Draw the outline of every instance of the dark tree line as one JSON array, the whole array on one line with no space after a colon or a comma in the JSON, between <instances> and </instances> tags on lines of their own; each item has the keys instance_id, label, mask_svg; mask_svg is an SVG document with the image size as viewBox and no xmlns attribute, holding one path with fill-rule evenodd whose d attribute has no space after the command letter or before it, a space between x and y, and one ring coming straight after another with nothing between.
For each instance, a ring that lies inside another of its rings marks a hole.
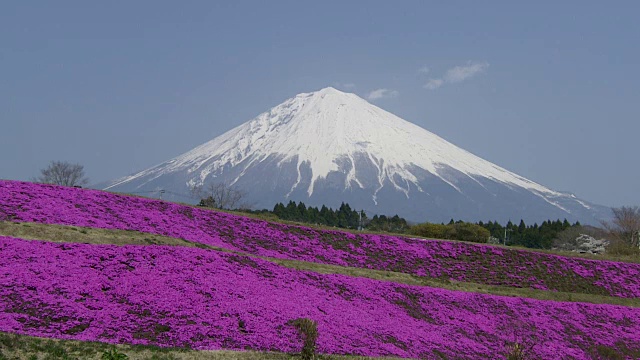
<instances>
[{"instance_id":1,"label":"dark tree line","mask_svg":"<svg viewBox=\"0 0 640 360\"><path fill-rule=\"evenodd\" d=\"M410 227L405 219L400 217L396 215L392 217L388 217L384 215L374 215L370 221L365 224L365 229L373 231L380 231L396 233L406 233Z\"/></svg>"},{"instance_id":2,"label":"dark tree line","mask_svg":"<svg viewBox=\"0 0 640 360\"><path fill-rule=\"evenodd\" d=\"M549 220L543 222L539 226L536 222L532 225L527 225L522 219L518 225L516 225L510 221L504 226L496 222L491 222L486 223L480 222L477 224L488 230L492 237L499 239L501 243L505 243L505 234L506 236L506 245L523 246L529 248L550 249L553 245L554 239L558 238L558 234L572 227L579 227L582 225L578 222L571 224L565 218L564 221L558 220L553 221Z\"/></svg>"},{"instance_id":3,"label":"dark tree line","mask_svg":"<svg viewBox=\"0 0 640 360\"><path fill-rule=\"evenodd\" d=\"M321 225L350 229L358 229L360 225L366 230L415 235L445 239L485 242L491 237L498 239L500 243L505 243L509 246L521 246L529 248L550 249L560 233L570 228L577 229L581 227L579 222L572 224L566 220L548 220L538 224L527 225L522 219L517 226L510 221L504 226L496 221L471 223L451 220L448 224L435 224L427 222L410 226L405 219L398 216L388 217L384 215L376 215L371 218L367 217L366 213L355 210L348 203L343 203L335 210L324 205L320 207L308 207L302 202L289 201L286 205L282 203L277 203L271 211L266 209L257 211L243 210L251 213L270 214L282 220ZM362 215L362 223L359 222Z\"/></svg>"},{"instance_id":4,"label":"dark tree line","mask_svg":"<svg viewBox=\"0 0 640 360\"><path fill-rule=\"evenodd\" d=\"M354 209L347 203L343 203L335 210L324 205L320 208L316 207L308 207L302 202L289 201L287 205L280 203L276 204L271 211L267 210L253 211L255 213L272 214L283 220L336 227L340 228L353 229L363 228L368 230L401 233L406 232L409 227L406 220L396 215L392 217L374 215L372 218L368 218L365 212Z\"/></svg>"},{"instance_id":5,"label":"dark tree line","mask_svg":"<svg viewBox=\"0 0 640 360\"><path fill-rule=\"evenodd\" d=\"M360 216L363 215L366 220L366 214L359 214L359 212L351 208L349 204L342 203L338 209L334 210L323 205L321 208L313 207L308 207L302 202L297 203L290 200L286 207L283 203L279 203L274 206L272 213L281 219L291 221L316 224L352 229L357 229L360 224Z\"/></svg>"}]
</instances>

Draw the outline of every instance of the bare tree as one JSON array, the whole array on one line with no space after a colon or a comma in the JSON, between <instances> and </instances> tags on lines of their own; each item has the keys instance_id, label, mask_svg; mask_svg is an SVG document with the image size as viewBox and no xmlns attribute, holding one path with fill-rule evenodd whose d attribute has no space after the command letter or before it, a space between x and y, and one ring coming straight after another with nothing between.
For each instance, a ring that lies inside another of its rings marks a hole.
<instances>
[{"instance_id":1,"label":"bare tree","mask_svg":"<svg viewBox=\"0 0 640 360\"><path fill-rule=\"evenodd\" d=\"M235 209L245 207L242 201L246 194L242 191L235 189L224 183L213 183L205 185L198 185L190 187L190 191L193 197L200 200L200 205L203 206L224 209Z\"/></svg>"},{"instance_id":2,"label":"bare tree","mask_svg":"<svg viewBox=\"0 0 640 360\"><path fill-rule=\"evenodd\" d=\"M49 166L41 170L41 175L34 180L38 182L66 186L83 186L88 184L89 180L84 173L84 167L79 164L72 164L67 162L57 161L52 161Z\"/></svg>"},{"instance_id":3,"label":"bare tree","mask_svg":"<svg viewBox=\"0 0 640 360\"><path fill-rule=\"evenodd\" d=\"M603 226L609 231L612 236L630 246L636 247L640 247L640 207L636 206L627 207L623 207L617 208L612 208L613 216L611 223L607 222L603 222Z\"/></svg>"}]
</instances>

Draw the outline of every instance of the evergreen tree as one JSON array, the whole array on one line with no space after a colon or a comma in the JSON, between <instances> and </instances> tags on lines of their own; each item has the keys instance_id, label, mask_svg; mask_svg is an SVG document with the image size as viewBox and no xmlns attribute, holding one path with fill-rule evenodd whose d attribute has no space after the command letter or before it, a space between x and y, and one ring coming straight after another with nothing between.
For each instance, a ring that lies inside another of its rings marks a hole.
<instances>
[{"instance_id":1,"label":"evergreen tree","mask_svg":"<svg viewBox=\"0 0 640 360\"><path fill-rule=\"evenodd\" d=\"M324 205L320 208L319 219L320 223L327 225L329 225L329 208L328 208Z\"/></svg>"},{"instance_id":2,"label":"evergreen tree","mask_svg":"<svg viewBox=\"0 0 640 360\"><path fill-rule=\"evenodd\" d=\"M297 212L298 218L295 220L302 222L306 222L308 221L307 210L306 205L302 202L300 202L297 206Z\"/></svg>"},{"instance_id":3,"label":"evergreen tree","mask_svg":"<svg viewBox=\"0 0 640 360\"><path fill-rule=\"evenodd\" d=\"M287 220L292 220L290 221L296 220L297 216L297 206L295 202L290 200L285 209L284 219Z\"/></svg>"},{"instance_id":4,"label":"evergreen tree","mask_svg":"<svg viewBox=\"0 0 640 360\"><path fill-rule=\"evenodd\" d=\"M283 218L286 211L285 208L284 204L280 203L278 203L274 206L273 213L275 215L282 219Z\"/></svg>"}]
</instances>

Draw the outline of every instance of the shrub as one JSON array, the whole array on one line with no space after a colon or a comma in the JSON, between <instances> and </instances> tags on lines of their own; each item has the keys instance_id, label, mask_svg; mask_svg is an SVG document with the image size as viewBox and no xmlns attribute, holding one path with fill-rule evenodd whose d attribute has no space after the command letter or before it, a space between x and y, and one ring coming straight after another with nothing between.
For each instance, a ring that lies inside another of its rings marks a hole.
<instances>
[{"instance_id":1,"label":"shrub","mask_svg":"<svg viewBox=\"0 0 640 360\"><path fill-rule=\"evenodd\" d=\"M534 344L527 345L516 342L508 347L508 351L506 359L509 360L526 360L533 359L532 351Z\"/></svg>"},{"instance_id":2,"label":"shrub","mask_svg":"<svg viewBox=\"0 0 640 360\"><path fill-rule=\"evenodd\" d=\"M316 353L316 343L318 335L317 326L316 322L310 319L306 318L300 318L293 320L290 324L297 328L299 333L303 336L303 345L300 356L304 360L312 360L316 358L315 351Z\"/></svg>"},{"instance_id":3,"label":"shrub","mask_svg":"<svg viewBox=\"0 0 640 360\"><path fill-rule=\"evenodd\" d=\"M630 245L624 241L618 240L612 240L606 249L606 252L611 255L636 257L640 256L640 248Z\"/></svg>"},{"instance_id":4,"label":"shrub","mask_svg":"<svg viewBox=\"0 0 640 360\"><path fill-rule=\"evenodd\" d=\"M470 223L455 223L457 224L448 225L454 227L456 231L457 240L467 241L481 243L486 243L490 236L490 232L482 226Z\"/></svg>"},{"instance_id":5,"label":"shrub","mask_svg":"<svg viewBox=\"0 0 640 360\"><path fill-rule=\"evenodd\" d=\"M616 349L612 347L607 346L600 344L601 345L596 345L594 350L592 350L592 357L596 359L619 360L624 360L625 356Z\"/></svg>"},{"instance_id":6,"label":"shrub","mask_svg":"<svg viewBox=\"0 0 640 360\"><path fill-rule=\"evenodd\" d=\"M457 240L482 243L486 243L490 236L490 232L483 227L475 224L462 222L448 225L427 223L419 224L411 227L410 234L429 238Z\"/></svg>"},{"instance_id":7,"label":"shrub","mask_svg":"<svg viewBox=\"0 0 640 360\"><path fill-rule=\"evenodd\" d=\"M445 239L449 236L447 226L440 224L424 223L412 226L409 231L411 235L421 236L428 238Z\"/></svg>"},{"instance_id":8,"label":"shrub","mask_svg":"<svg viewBox=\"0 0 640 360\"><path fill-rule=\"evenodd\" d=\"M123 353L120 353L116 348L112 348L112 349L105 351L102 355L101 359L104 360L124 360L129 359L127 355Z\"/></svg>"},{"instance_id":9,"label":"shrub","mask_svg":"<svg viewBox=\"0 0 640 360\"><path fill-rule=\"evenodd\" d=\"M580 246L577 240L581 235L585 233L581 227L571 227L559 232L553 241L553 246L561 250L571 251L575 250Z\"/></svg>"},{"instance_id":10,"label":"shrub","mask_svg":"<svg viewBox=\"0 0 640 360\"><path fill-rule=\"evenodd\" d=\"M214 201L213 197L210 196L206 198L202 198L199 203L198 206L203 207L215 208L216 206L215 199Z\"/></svg>"}]
</instances>

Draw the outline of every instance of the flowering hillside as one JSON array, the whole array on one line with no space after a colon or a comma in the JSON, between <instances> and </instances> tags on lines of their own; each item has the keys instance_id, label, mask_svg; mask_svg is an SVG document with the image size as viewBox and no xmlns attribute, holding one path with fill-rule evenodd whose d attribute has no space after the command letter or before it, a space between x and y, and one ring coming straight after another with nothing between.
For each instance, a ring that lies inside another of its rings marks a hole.
<instances>
[{"instance_id":1,"label":"flowering hillside","mask_svg":"<svg viewBox=\"0 0 640 360\"><path fill-rule=\"evenodd\" d=\"M155 200L118 195L100 191L77 189L10 181L0 181L0 217L10 221L33 222L103 228L133 230L183 239L269 257L308 261L329 264L399 272L423 276L484 284L633 298L640 297L640 264L636 264L569 258L539 253L504 249L483 245L444 241L422 240L396 236L315 230L305 227L271 223L260 220Z\"/></svg>"},{"instance_id":2,"label":"flowering hillside","mask_svg":"<svg viewBox=\"0 0 640 360\"><path fill-rule=\"evenodd\" d=\"M637 346L640 330L640 309L608 305L553 302L459 292L336 275L324 275L284 268L262 260L194 248L159 246L124 246L51 243L0 237L0 331L47 337L210 349L250 349L284 351L297 351L302 343L289 321L303 316L317 321L319 330L318 349L321 353L355 354L373 356L392 355L417 358L435 358L438 354L468 358L492 358L505 353L508 342L533 341L536 354L544 358L555 358L559 353L585 360L595 348L624 349Z\"/></svg>"}]
</instances>

